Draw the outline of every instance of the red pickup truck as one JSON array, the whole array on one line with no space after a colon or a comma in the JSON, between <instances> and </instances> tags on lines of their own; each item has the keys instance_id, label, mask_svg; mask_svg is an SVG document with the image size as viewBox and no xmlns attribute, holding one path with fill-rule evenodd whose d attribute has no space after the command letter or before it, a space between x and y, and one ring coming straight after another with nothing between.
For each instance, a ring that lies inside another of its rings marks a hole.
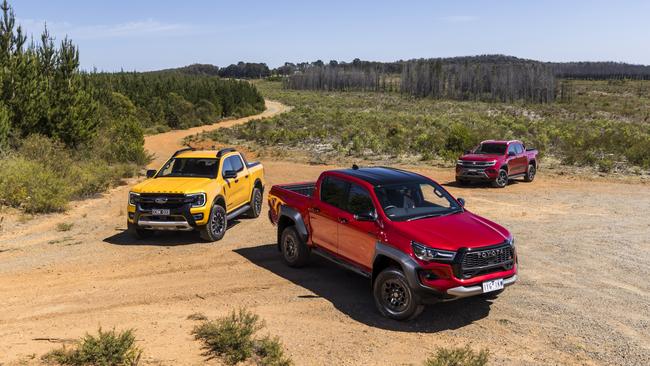
<instances>
[{"instance_id":1,"label":"red pickup truck","mask_svg":"<svg viewBox=\"0 0 650 366\"><path fill-rule=\"evenodd\" d=\"M521 177L527 182L532 182L538 169L538 161L537 157L538 153L537 149L526 148L522 142L517 140L506 141L496 140L482 141L475 149L468 151L458 159L456 167L456 182L461 185L466 185L473 181L490 181L494 187L502 188L506 187L510 179Z\"/></svg>"},{"instance_id":2,"label":"red pickup truck","mask_svg":"<svg viewBox=\"0 0 650 366\"><path fill-rule=\"evenodd\" d=\"M269 195L269 218L277 228L278 248L288 266L299 267L306 265L311 254L319 255L370 279L375 302L380 312L387 317L400 320L415 318L423 309L425 304L477 295L492 297L517 280L517 259L513 236L506 229L465 209L463 199L454 197L435 181L416 173L385 167L361 168L355 166L351 169L324 171L316 182L276 185L271 188Z\"/></svg>"}]
</instances>

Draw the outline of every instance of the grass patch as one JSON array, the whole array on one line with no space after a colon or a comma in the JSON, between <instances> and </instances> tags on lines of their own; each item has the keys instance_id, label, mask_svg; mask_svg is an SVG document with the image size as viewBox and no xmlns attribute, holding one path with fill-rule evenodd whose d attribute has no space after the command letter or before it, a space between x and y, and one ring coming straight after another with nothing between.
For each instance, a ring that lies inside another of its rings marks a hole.
<instances>
[{"instance_id":1,"label":"grass patch","mask_svg":"<svg viewBox=\"0 0 650 366\"><path fill-rule=\"evenodd\" d=\"M66 232L71 230L74 225L73 223L67 223L61 222L56 225L56 231L61 232Z\"/></svg>"},{"instance_id":2,"label":"grass patch","mask_svg":"<svg viewBox=\"0 0 650 366\"><path fill-rule=\"evenodd\" d=\"M135 336L132 330L127 330L120 332L116 332L115 329L105 332L100 328L96 336L88 334L78 341L76 345L69 349L65 347L51 351L42 357L43 361L52 364L76 366L93 366L97 365L106 366L133 366L139 364L142 353L141 349L136 346Z\"/></svg>"},{"instance_id":3,"label":"grass patch","mask_svg":"<svg viewBox=\"0 0 650 366\"><path fill-rule=\"evenodd\" d=\"M424 363L425 366L483 366L488 364L489 354L488 350L484 349L478 352L473 351L468 345L464 347L456 348L438 348L435 353L430 356Z\"/></svg>"},{"instance_id":4,"label":"grass patch","mask_svg":"<svg viewBox=\"0 0 650 366\"><path fill-rule=\"evenodd\" d=\"M633 166L650 169L650 81L630 81L618 83L591 81L567 81L571 86L574 95L570 100L547 104L503 103L419 99L386 92L340 92L284 90L279 82L261 81L255 84L266 97L295 107L290 111L262 121L252 121L248 124L209 132L207 137L221 143L231 144L235 141L247 141L257 148L300 149L332 161L344 156L372 160L441 160L452 162L465 150L486 139L521 139L529 146L540 149L541 154L555 157L567 164L593 167L603 171L621 170Z\"/></svg>"},{"instance_id":5,"label":"grass patch","mask_svg":"<svg viewBox=\"0 0 650 366\"><path fill-rule=\"evenodd\" d=\"M192 333L196 339L203 341L204 354L209 359L218 358L228 365L235 365L240 362L247 361L257 365L274 366L284 366L293 364L291 359L285 356L279 338L267 336L257 338L255 334L264 328L264 323L258 316L243 308L238 311L234 311L228 316L212 321L207 321L195 327Z\"/></svg>"}]
</instances>

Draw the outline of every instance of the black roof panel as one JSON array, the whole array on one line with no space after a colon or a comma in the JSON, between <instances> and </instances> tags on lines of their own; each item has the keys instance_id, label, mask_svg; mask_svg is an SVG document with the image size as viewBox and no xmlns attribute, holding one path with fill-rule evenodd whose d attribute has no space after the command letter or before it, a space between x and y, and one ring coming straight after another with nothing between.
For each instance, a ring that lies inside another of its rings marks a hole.
<instances>
[{"instance_id":1,"label":"black roof panel","mask_svg":"<svg viewBox=\"0 0 650 366\"><path fill-rule=\"evenodd\" d=\"M397 169L384 167L370 167L368 168L349 169L335 170L338 172L361 179L375 186L380 186L408 182L425 182L428 180L419 174Z\"/></svg>"}]
</instances>

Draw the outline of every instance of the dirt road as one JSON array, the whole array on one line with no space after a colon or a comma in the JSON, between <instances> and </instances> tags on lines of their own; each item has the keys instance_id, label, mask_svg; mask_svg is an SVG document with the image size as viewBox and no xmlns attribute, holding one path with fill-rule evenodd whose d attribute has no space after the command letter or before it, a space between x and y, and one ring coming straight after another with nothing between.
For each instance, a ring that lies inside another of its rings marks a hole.
<instances>
[{"instance_id":1,"label":"dirt road","mask_svg":"<svg viewBox=\"0 0 650 366\"><path fill-rule=\"evenodd\" d=\"M649 185L586 181L575 178L546 176L542 170L534 183L516 183L502 190L481 187L461 188L449 185L450 192L467 200L467 208L507 226L515 234L520 257L520 282L494 301L470 299L429 307L416 322L402 323L385 320L375 311L367 281L319 259L303 270L284 267L274 246L275 232L264 215L255 220L243 219L234 223L220 243L204 243L194 234L167 234L142 242L131 239L125 232L125 204L129 186L118 187L99 198L74 204L67 214L46 215L27 222L5 220L0 243L0 364L36 363L39 356L60 344L33 338L73 339L101 327L135 328L147 364L172 365L204 365L199 344L189 334L195 323L186 317L198 311L215 318L244 305L266 320L270 334L279 336L297 365L391 365L420 364L435 347L465 345L490 348L494 364L535 365L557 364L650 365L650 196ZM269 184L312 179L329 166L313 166L281 161L263 161ZM162 160L175 149L181 137L197 132L178 132L148 137L146 146ZM451 171L438 169L416 169L443 183L452 181ZM60 232L55 229L59 222L75 222L70 231Z\"/></svg>"}]
</instances>

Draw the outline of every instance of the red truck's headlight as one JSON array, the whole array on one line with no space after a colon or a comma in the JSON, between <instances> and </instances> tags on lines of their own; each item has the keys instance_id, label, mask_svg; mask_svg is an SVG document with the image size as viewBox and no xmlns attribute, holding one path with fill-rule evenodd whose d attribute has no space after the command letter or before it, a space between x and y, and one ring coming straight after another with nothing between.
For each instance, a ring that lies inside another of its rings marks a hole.
<instances>
[{"instance_id":1,"label":"red truck's headlight","mask_svg":"<svg viewBox=\"0 0 650 366\"><path fill-rule=\"evenodd\" d=\"M456 252L452 251L443 250L432 248L416 242L412 240L411 244L414 254L417 258L423 261L430 261L451 262L455 257Z\"/></svg>"}]
</instances>

